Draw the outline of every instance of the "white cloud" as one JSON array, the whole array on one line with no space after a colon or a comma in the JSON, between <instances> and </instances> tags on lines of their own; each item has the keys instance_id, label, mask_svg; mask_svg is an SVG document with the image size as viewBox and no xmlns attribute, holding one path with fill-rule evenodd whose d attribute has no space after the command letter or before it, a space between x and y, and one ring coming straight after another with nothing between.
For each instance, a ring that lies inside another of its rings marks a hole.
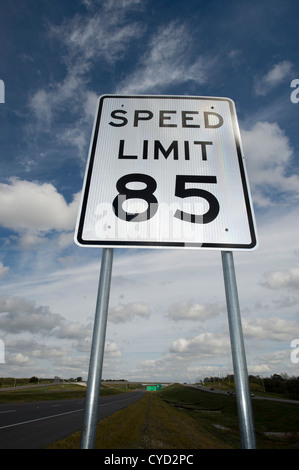
<instances>
[{"instance_id":1,"label":"white cloud","mask_svg":"<svg viewBox=\"0 0 299 470\"><path fill-rule=\"evenodd\" d=\"M81 74L89 70L94 61L100 59L112 63L121 58L131 40L138 38L145 28L135 21L127 21L126 14L130 8L136 6L137 2L129 1L122 7L114 8L112 4L106 2L101 9L89 15L77 15L70 19L65 20L58 26L52 25L50 29L50 33L67 47L67 53L64 58L69 70L74 72L74 69Z\"/></svg>"},{"instance_id":2,"label":"white cloud","mask_svg":"<svg viewBox=\"0 0 299 470\"><path fill-rule=\"evenodd\" d=\"M243 319L243 324L244 336L248 338L252 338L262 340L271 340L284 342L289 341L293 338L294 332L299 327L295 321L290 321L280 318L262 318L250 321Z\"/></svg>"},{"instance_id":3,"label":"white cloud","mask_svg":"<svg viewBox=\"0 0 299 470\"><path fill-rule=\"evenodd\" d=\"M206 58L199 56L194 59L188 55L188 50L191 46L191 37L187 26L176 22L172 22L167 26L163 26L152 39L146 52L143 56L136 68L119 86L117 90L118 93L125 93L160 92L163 88L186 82L190 80L199 83L204 83L207 79L207 70L209 65Z\"/></svg>"},{"instance_id":4,"label":"white cloud","mask_svg":"<svg viewBox=\"0 0 299 470\"><path fill-rule=\"evenodd\" d=\"M9 354L7 360L9 366L18 366L24 368L22 367L33 365L33 362L28 356L21 353L16 353L14 354Z\"/></svg>"},{"instance_id":5,"label":"white cloud","mask_svg":"<svg viewBox=\"0 0 299 470\"><path fill-rule=\"evenodd\" d=\"M255 90L256 94L261 95L265 95L284 81L288 76L289 78L292 68L292 62L285 60L274 65L265 75L261 77L256 79Z\"/></svg>"},{"instance_id":6,"label":"white cloud","mask_svg":"<svg viewBox=\"0 0 299 470\"><path fill-rule=\"evenodd\" d=\"M66 69L64 78L60 81L52 81L49 86L38 89L29 99L29 106L37 119L38 130L53 132L52 126L54 122L55 113L69 111L74 115L76 111L81 113L78 120L73 119L72 126L68 128L64 127L62 131L58 129L58 139L76 147L81 158L86 150L86 139L85 128L86 122L90 123L90 116L94 100L94 93L88 90L91 72L98 62L110 65L121 59L131 41L140 37L144 28L140 23L126 21L126 14L131 8L135 9L139 2L131 0L124 1L122 7L111 9L112 4L106 2L89 14L77 15L70 19L64 19L60 25L50 25L48 33L52 40L57 40L60 48L64 51L61 60ZM88 0L85 4L87 8L93 10L91 3Z\"/></svg>"},{"instance_id":7,"label":"white cloud","mask_svg":"<svg viewBox=\"0 0 299 470\"><path fill-rule=\"evenodd\" d=\"M192 338L180 338L172 342L169 348L169 352L156 359L151 359L140 362L137 370L131 372L132 376L141 378L148 377L158 380L173 381L177 378L181 381L192 381L199 377L214 375L223 375L228 373L231 369L231 360L228 354L230 351L230 346L229 339L223 336L212 333L204 333Z\"/></svg>"},{"instance_id":8,"label":"white cloud","mask_svg":"<svg viewBox=\"0 0 299 470\"><path fill-rule=\"evenodd\" d=\"M37 233L26 231L27 232L20 233L19 236L19 244L21 248L25 250L30 249L34 246L36 250L44 241L44 237L38 233Z\"/></svg>"},{"instance_id":9,"label":"white cloud","mask_svg":"<svg viewBox=\"0 0 299 470\"><path fill-rule=\"evenodd\" d=\"M196 321L200 320L204 321L213 318L218 315L221 310L223 309L223 305L218 303L214 304L203 304L188 302L179 302L170 306L168 313L168 318L175 321L186 320L191 320Z\"/></svg>"},{"instance_id":10,"label":"white cloud","mask_svg":"<svg viewBox=\"0 0 299 470\"><path fill-rule=\"evenodd\" d=\"M84 107L85 115L94 118L96 110L98 100L99 96L96 93L88 91L86 93L86 98L84 102Z\"/></svg>"},{"instance_id":11,"label":"white cloud","mask_svg":"<svg viewBox=\"0 0 299 470\"><path fill-rule=\"evenodd\" d=\"M248 171L251 190L254 202L260 206L270 206L284 201L279 199L280 193L285 193L297 197L299 196L299 178L297 174L287 175L288 166L292 163L293 151L288 138L283 130L279 127L277 123L262 122L258 122L249 130L242 129L241 132L245 156L246 166ZM276 195L275 199L267 194L271 189Z\"/></svg>"},{"instance_id":12,"label":"white cloud","mask_svg":"<svg viewBox=\"0 0 299 470\"><path fill-rule=\"evenodd\" d=\"M147 318L150 316L150 312L149 307L145 303L139 302L135 302L124 305L120 303L118 306L110 308L109 311L108 320L113 323L124 323L132 320L136 315L143 318Z\"/></svg>"},{"instance_id":13,"label":"white cloud","mask_svg":"<svg viewBox=\"0 0 299 470\"><path fill-rule=\"evenodd\" d=\"M51 98L48 93L44 89L40 89L33 95L30 101L30 105L36 116L39 122L43 125L49 125L51 121L52 117L52 102Z\"/></svg>"},{"instance_id":14,"label":"white cloud","mask_svg":"<svg viewBox=\"0 0 299 470\"><path fill-rule=\"evenodd\" d=\"M59 25L51 25L50 30L50 35L66 47L66 52L63 58L64 62L67 67L67 74L64 84L60 84L59 88L60 94L64 95L67 90L77 88L76 80L80 80L91 68L97 60L104 60L109 63L113 63L121 58L129 43L134 39L138 38L144 29L139 23L126 20L126 11L137 2L127 2L123 9L119 8L109 9L109 3L105 2L102 9L88 15L77 15L70 19L65 20ZM62 94L62 85L65 89Z\"/></svg>"},{"instance_id":15,"label":"white cloud","mask_svg":"<svg viewBox=\"0 0 299 470\"><path fill-rule=\"evenodd\" d=\"M109 0L104 3L104 8L108 10L113 10L122 8L126 9L130 8L139 7L145 4L147 0Z\"/></svg>"},{"instance_id":16,"label":"white cloud","mask_svg":"<svg viewBox=\"0 0 299 470\"><path fill-rule=\"evenodd\" d=\"M79 155L83 155L85 150L88 148L87 143L87 137L86 133L84 129L80 128L80 124L70 129L66 129L64 133L60 134L61 140L69 144L70 145L74 146L78 149Z\"/></svg>"},{"instance_id":17,"label":"white cloud","mask_svg":"<svg viewBox=\"0 0 299 470\"><path fill-rule=\"evenodd\" d=\"M118 358L122 355L116 343L112 341L107 341L105 344L105 351L104 356L105 354L105 359Z\"/></svg>"},{"instance_id":18,"label":"white cloud","mask_svg":"<svg viewBox=\"0 0 299 470\"><path fill-rule=\"evenodd\" d=\"M8 273L9 269L9 267L8 266L4 266L2 262L0 262L0 278L2 278Z\"/></svg>"},{"instance_id":19,"label":"white cloud","mask_svg":"<svg viewBox=\"0 0 299 470\"><path fill-rule=\"evenodd\" d=\"M290 356L291 352L289 348L288 350L284 350L272 351L271 353L267 353L261 356L261 360L265 363L270 367L270 371L272 370L273 372L273 365L274 367L274 371L278 365L279 366L281 367L281 364L285 364L285 361L290 362ZM281 368L280 371L282 370Z\"/></svg>"},{"instance_id":20,"label":"white cloud","mask_svg":"<svg viewBox=\"0 0 299 470\"><path fill-rule=\"evenodd\" d=\"M12 333L29 332L33 334L38 333L50 332L62 322L62 317L58 314L53 314L47 306L37 306L35 303L24 298L7 295L0 297L0 329L6 332Z\"/></svg>"},{"instance_id":21,"label":"white cloud","mask_svg":"<svg viewBox=\"0 0 299 470\"><path fill-rule=\"evenodd\" d=\"M23 240L24 244L33 243L38 241L37 237L39 232L46 232L51 230L64 231L69 231L74 229L78 211L79 199L79 194L74 196L73 201L68 204L62 195L58 193L56 189L52 184L32 182L11 178L9 184L3 183L0 184L0 225L7 228L20 232L25 233Z\"/></svg>"},{"instance_id":22,"label":"white cloud","mask_svg":"<svg viewBox=\"0 0 299 470\"><path fill-rule=\"evenodd\" d=\"M213 333L203 333L193 338L189 339L181 338L173 342L169 348L170 352L180 356L191 356L195 359L200 357L201 358L214 357L218 355L223 355L229 351L230 346L229 339L225 336Z\"/></svg>"},{"instance_id":23,"label":"white cloud","mask_svg":"<svg viewBox=\"0 0 299 470\"><path fill-rule=\"evenodd\" d=\"M71 350L66 348L60 348L56 346L54 347L48 346L50 345L45 346L44 344L33 344L30 341L31 345L30 352L30 356L35 359L45 359L58 360L62 359L66 356L70 356L71 354Z\"/></svg>"},{"instance_id":24,"label":"white cloud","mask_svg":"<svg viewBox=\"0 0 299 470\"><path fill-rule=\"evenodd\" d=\"M88 9L92 10L96 8L100 5L102 6L104 10L108 10L114 12L115 14L115 10L122 10L120 9L128 10L133 9L131 10L142 8L144 7L147 1L148 0L105 0L105 2L102 1L104 0L82 0L82 2L86 7Z\"/></svg>"},{"instance_id":25,"label":"white cloud","mask_svg":"<svg viewBox=\"0 0 299 470\"><path fill-rule=\"evenodd\" d=\"M89 325L84 325L78 322L59 322L58 328L52 333L58 338L67 339L84 340L91 337L92 333L92 327Z\"/></svg>"},{"instance_id":26,"label":"white cloud","mask_svg":"<svg viewBox=\"0 0 299 470\"><path fill-rule=\"evenodd\" d=\"M13 369L15 374L30 374L28 367L40 376L39 369L45 371L45 361L47 364L46 369L51 368L52 372L46 374L55 375L55 364L59 363L60 370L67 374L73 374L71 370L78 370L77 375L87 375L88 362L92 333L92 325L67 320L59 314L52 313L48 306L40 305L23 297L5 295L0 297L0 331L5 340L7 374ZM116 358L121 356L115 343L107 343L107 357ZM35 341L39 334L43 342Z\"/></svg>"},{"instance_id":27,"label":"white cloud","mask_svg":"<svg viewBox=\"0 0 299 470\"><path fill-rule=\"evenodd\" d=\"M271 375L271 366L270 368L269 364L256 364L254 365L248 364L248 373L252 375L267 375L267 376Z\"/></svg>"},{"instance_id":28,"label":"white cloud","mask_svg":"<svg viewBox=\"0 0 299 470\"><path fill-rule=\"evenodd\" d=\"M288 288L299 289L299 268L291 268L285 271L277 271L271 272L266 274L263 283L266 287L273 289Z\"/></svg>"}]
</instances>

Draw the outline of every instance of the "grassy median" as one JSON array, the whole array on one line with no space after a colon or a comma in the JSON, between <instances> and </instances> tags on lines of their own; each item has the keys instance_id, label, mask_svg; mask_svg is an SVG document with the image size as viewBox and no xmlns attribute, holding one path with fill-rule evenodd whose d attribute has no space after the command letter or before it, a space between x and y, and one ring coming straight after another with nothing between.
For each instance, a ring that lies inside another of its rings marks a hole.
<instances>
[{"instance_id":1,"label":"grassy median","mask_svg":"<svg viewBox=\"0 0 299 470\"><path fill-rule=\"evenodd\" d=\"M99 423L96 444L96 449L239 449L240 445L239 427L235 397L202 391L185 387L178 384L166 388L160 392L147 392L143 398L134 404L104 419ZM253 400L253 404L258 448L271 449L299 449L298 423L299 405L259 400ZM48 447L52 449L80 449L80 431Z\"/></svg>"},{"instance_id":2,"label":"grassy median","mask_svg":"<svg viewBox=\"0 0 299 470\"><path fill-rule=\"evenodd\" d=\"M228 448L229 446L223 444L200 428L196 422L190 417L184 415L178 410L172 408L154 392L147 392L143 398L134 404L126 408L115 413L111 416L104 419L99 423L96 444L96 449L205 449ZM52 449L75 449L80 447L80 440L81 432L77 432L68 437L57 442L48 447Z\"/></svg>"}]
</instances>

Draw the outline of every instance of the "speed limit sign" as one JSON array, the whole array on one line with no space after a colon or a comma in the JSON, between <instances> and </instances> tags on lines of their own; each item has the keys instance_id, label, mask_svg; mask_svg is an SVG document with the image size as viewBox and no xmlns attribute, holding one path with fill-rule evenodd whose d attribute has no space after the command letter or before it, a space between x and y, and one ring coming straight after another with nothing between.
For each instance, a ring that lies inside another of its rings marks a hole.
<instances>
[{"instance_id":1,"label":"speed limit sign","mask_svg":"<svg viewBox=\"0 0 299 470\"><path fill-rule=\"evenodd\" d=\"M185 96L104 95L99 98L87 165L75 237L76 243L82 246L163 248L203 248L225 250L246 250L255 248L257 244L253 211L246 173L238 123L234 103L229 98Z\"/></svg>"}]
</instances>

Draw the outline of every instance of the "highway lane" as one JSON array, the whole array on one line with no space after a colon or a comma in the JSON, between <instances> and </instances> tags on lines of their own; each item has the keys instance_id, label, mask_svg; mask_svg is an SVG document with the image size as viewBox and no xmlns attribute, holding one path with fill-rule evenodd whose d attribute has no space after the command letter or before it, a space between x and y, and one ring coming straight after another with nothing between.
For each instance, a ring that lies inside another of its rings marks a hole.
<instances>
[{"instance_id":1,"label":"highway lane","mask_svg":"<svg viewBox=\"0 0 299 470\"><path fill-rule=\"evenodd\" d=\"M0 449L41 449L49 444L66 436L74 432L82 429L84 407L85 399L73 399L71 400L60 400L33 402L13 403L0 405ZM119 410L126 407L138 400L144 395L145 391L139 390L132 392L111 396L101 397L99 407L99 419L102 419Z\"/></svg>"},{"instance_id":2,"label":"highway lane","mask_svg":"<svg viewBox=\"0 0 299 470\"><path fill-rule=\"evenodd\" d=\"M288 399L267 397L251 394L251 398L259 400L266 400L270 401L283 402L297 405L299 404L299 400ZM198 387L197 385L187 384L185 386L196 389L202 391L211 393L215 393L228 395L228 391L220 390L212 388L202 387ZM235 396L235 392L234 391L231 395L231 396Z\"/></svg>"}]
</instances>

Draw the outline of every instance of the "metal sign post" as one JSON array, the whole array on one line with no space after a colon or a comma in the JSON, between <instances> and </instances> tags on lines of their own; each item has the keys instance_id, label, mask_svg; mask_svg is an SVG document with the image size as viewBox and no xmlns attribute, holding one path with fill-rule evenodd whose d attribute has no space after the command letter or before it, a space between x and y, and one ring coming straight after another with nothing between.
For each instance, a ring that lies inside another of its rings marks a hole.
<instances>
[{"instance_id":1,"label":"metal sign post","mask_svg":"<svg viewBox=\"0 0 299 470\"><path fill-rule=\"evenodd\" d=\"M235 382L236 393L241 441L242 447L246 449L256 449L256 444L253 415L252 410L248 378L245 349L244 344L240 312L237 288L233 257L233 252L222 251L222 259L224 279L230 335Z\"/></svg>"},{"instance_id":2,"label":"metal sign post","mask_svg":"<svg viewBox=\"0 0 299 470\"><path fill-rule=\"evenodd\" d=\"M88 380L83 424L80 449L93 449L95 445L98 416L98 410L100 394L102 371L107 320L109 299L113 258L113 248L104 248L102 254L102 258L95 317L91 350Z\"/></svg>"}]
</instances>

